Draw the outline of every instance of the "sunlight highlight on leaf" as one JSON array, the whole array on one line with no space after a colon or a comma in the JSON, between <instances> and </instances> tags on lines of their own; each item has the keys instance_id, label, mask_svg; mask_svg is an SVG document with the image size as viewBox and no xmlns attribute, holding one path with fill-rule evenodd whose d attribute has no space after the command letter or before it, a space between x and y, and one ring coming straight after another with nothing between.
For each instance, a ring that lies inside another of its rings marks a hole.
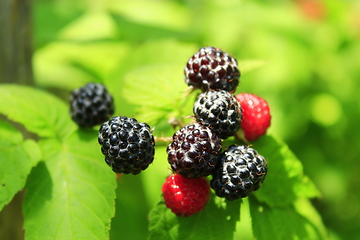
<instances>
[{"instance_id":1,"label":"sunlight highlight on leaf","mask_svg":"<svg viewBox=\"0 0 360 240\"><path fill-rule=\"evenodd\" d=\"M304 175L302 164L291 151L286 144L280 140L269 135L261 137L258 141L253 142L253 147L262 155L263 155L268 162L268 172L264 182L260 189L254 193L255 195L260 201L265 202L270 206L274 207L277 206L286 206L294 202L301 197L310 198L319 196L319 192L311 180Z\"/></svg>"},{"instance_id":2,"label":"sunlight highlight on leaf","mask_svg":"<svg viewBox=\"0 0 360 240\"><path fill-rule=\"evenodd\" d=\"M189 217L178 217L167 208L164 202L160 202L154 207L150 213L149 218L150 239L183 239L187 240L196 239L207 239L211 240L226 239L233 239L235 228L240 216L240 207L241 201L227 201L217 198L213 194L205 208L200 212Z\"/></svg>"},{"instance_id":3,"label":"sunlight highlight on leaf","mask_svg":"<svg viewBox=\"0 0 360 240\"><path fill-rule=\"evenodd\" d=\"M1 164L0 173L0 210L11 201L14 196L18 191L22 190L25 184L27 177L31 170L41 158L41 154L38 146L36 142L30 139L24 141L20 132L19 132L10 124L0 120L0 166Z\"/></svg>"},{"instance_id":4,"label":"sunlight highlight on leaf","mask_svg":"<svg viewBox=\"0 0 360 240\"><path fill-rule=\"evenodd\" d=\"M142 107L137 108L138 114L144 118L139 121L145 121L151 124L155 124L165 116L170 117L169 115L180 116L186 116L185 112L187 113L193 111L186 104L194 95L185 96L185 92L188 87L183 79L182 65L178 64L156 64L136 69L128 73L125 77L125 81L123 95L128 102Z\"/></svg>"},{"instance_id":5,"label":"sunlight highlight on leaf","mask_svg":"<svg viewBox=\"0 0 360 240\"><path fill-rule=\"evenodd\" d=\"M51 239L109 239L110 219L115 215L115 207L114 203L116 183L114 174L104 161L96 140L97 133L92 130L88 131L75 131L66 141L62 143L56 140L44 140L40 142L44 157L45 162L34 169L29 178L28 184L26 185L27 193L25 197L23 209L25 221L25 235L27 239L41 239L44 235Z\"/></svg>"},{"instance_id":6,"label":"sunlight highlight on leaf","mask_svg":"<svg viewBox=\"0 0 360 240\"><path fill-rule=\"evenodd\" d=\"M67 136L72 130L76 128L74 123L72 121L69 114L63 114L69 112L68 106L59 99L49 93L34 88L18 85L6 84L2 84L0 88L0 102L5 104L0 104L0 113L6 115L9 119L22 124L29 131L41 137L50 137L63 138Z\"/></svg>"},{"instance_id":7,"label":"sunlight highlight on leaf","mask_svg":"<svg viewBox=\"0 0 360 240\"><path fill-rule=\"evenodd\" d=\"M302 200L301 206L303 207L302 212L306 212L306 215L301 214L292 204L286 207L269 207L268 205L259 203L255 198L251 198L250 210L252 218L253 230L256 239L308 239L327 239L326 232L324 231L324 227L316 212L310 204L306 203L309 200Z\"/></svg>"}]
</instances>

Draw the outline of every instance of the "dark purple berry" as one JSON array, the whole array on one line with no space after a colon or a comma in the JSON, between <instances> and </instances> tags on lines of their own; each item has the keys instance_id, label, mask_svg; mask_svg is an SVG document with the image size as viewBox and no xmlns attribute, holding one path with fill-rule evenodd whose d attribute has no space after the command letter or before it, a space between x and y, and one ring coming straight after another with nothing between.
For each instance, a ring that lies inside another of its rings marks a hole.
<instances>
[{"instance_id":1,"label":"dark purple berry","mask_svg":"<svg viewBox=\"0 0 360 240\"><path fill-rule=\"evenodd\" d=\"M241 74L238 68L237 60L229 55L228 53L224 52L218 48L210 47L202 47L189 59L185 67L184 72L185 76L185 80L188 85L203 91L214 90L224 90L233 93L236 89L239 83L239 79Z\"/></svg>"},{"instance_id":2,"label":"dark purple berry","mask_svg":"<svg viewBox=\"0 0 360 240\"><path fill-rule=\"evenodd\" d=\"M187 178L198 178L210 175L217 162L219 153L221 149L221 139L208 127L197 123L193 123L183 127L173 134L173 141L167 146L168 162L170 163L172 170L179 173Z\"/></svg>"}]
</instances>

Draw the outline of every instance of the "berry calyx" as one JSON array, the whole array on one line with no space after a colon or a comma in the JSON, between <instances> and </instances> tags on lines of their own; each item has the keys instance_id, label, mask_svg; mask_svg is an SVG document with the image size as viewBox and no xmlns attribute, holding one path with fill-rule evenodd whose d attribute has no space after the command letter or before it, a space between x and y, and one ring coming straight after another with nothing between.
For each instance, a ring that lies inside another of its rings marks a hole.
<instances>
[{"instance_id":1,"label":"berry calyx","mask_svg":"<svg viewBox=\"0 0 360 240\"><path fill-rule=\"evenodd\" d=\"M172 212L178 216L183 217L187 217L199 212L204 208L210 197L210 188L209 184L205 178L194 178L190 179L186 178L179 174L173 174L168 177L162 187L162 191L164 200L166 205Z\"/></svg>"},{"instance_id":2,"label":"berry calyx","mask_svg":"<svg viewBox=\"0 0 360 240\"><path fill-rule=\"evenodd\" d=\"M70 111L73 121L77 123L79 127L84 128L89 128L102 123L107 120L114 112L114 105L112 96L108 92L106 88L103 84L97 83L89 83L84 86L78 89L73 90L70 94Z\"/></svg>"},{"instance_id":3,"label":"berry calyx","mask_svg":"<svg viewBox=\"0 0 360 240\"><path fill-rule=\"evenodd\" d=\"M232 145L221 154L218 164L213 174L213 177L210 183L212 189L214 189L217 196L225 198L228 200L234 200L245 197L254 191L258 190L263 182L267 173L267 164L265 158L259 154L255 149L242 145L240 146L236 145Z\"/></svg>"},{"instance_id":4,"label":"berry calyx","mask_svg":"<svg viewBox=\"0 0 360 240\"><path fill-rule=\"evenodd\" d=\"M116 116L106 122L99 128L98 141L101 146L101 151L105 157L105 161L112 169L116 173L132 174L135 175L146 169L153 161L155 150L155 141L148 124L140 122L133 118L129 118L124 116Z\"/></svg>"},{"instance_id":5,"label":"berry calyx","mask_svg":"<svg viewBox=\"0 0 360 240\"><path fill-rule=\"evenodd\" d=\"M193 110L196 120L202 124L210 127L220 138L225 139L229 137L234 135L239 130L242 118L242 109L239 103L236 99L232 94L228 92L223 90L217 91L209 91L199 94L199 95L194 105Z\"/></svg>"},{"instance_id":6,"label":"berry calyx","mask_svg":"<svg viewBox=\"0 0 360 240\"><path fill-rule=\"evenodd\" d=\"M218 156L220 152L222 144L220 139L209 127L196 123L192 123L181 128L176 132L175 132L172 138L172 142L167 146L168 161L173 171L178 173L187 178L198 178L210 175L218 160Z\"/></svg>"},{"instance_id":7,"label":"berry calyx","mask_svg":"<svg viewBox=\"0 0 360 240\"><path fill-rule=\"evenodd\" d=\"M229 55L228 53L224 52L218 48L212 47L202 47L189 59L184 70L185 78L186 83L196 89L201 89L202 91L215 90L225 90L232 93L235 91L239 83L240 73L238 67L237 60Z\"/></svg>"},{"instance_id":8,"label":"berry calyx","mask_svg":"<svg viewBox=\"0 0 360 240\"><path fill-rule=\"evenodd\" d=\"M240 93L235 96L237 100L240 104L242 108L243 112L243 118L241 124L241 128L243 132L245 139L250 142L255 140L266 133L271 123L271 118L269 105L268 105L267 101L260 97L253 94L247 93ZM241 138L240 134L241 133L237 134L237 138Z\"/></svg>"}]
</instances>

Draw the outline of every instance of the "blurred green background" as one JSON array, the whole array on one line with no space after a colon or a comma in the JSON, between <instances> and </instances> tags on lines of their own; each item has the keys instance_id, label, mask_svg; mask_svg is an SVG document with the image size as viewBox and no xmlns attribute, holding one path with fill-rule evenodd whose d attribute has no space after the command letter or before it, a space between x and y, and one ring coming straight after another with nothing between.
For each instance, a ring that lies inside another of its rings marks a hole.
<instances>
[{"instance_id":1,"label":"blurred green background","mask_svg":"<svg viewBox=\"0 0 360 240\"><path fill-rule=\"evenodd\" d=\"M358 94L360 88L360 1L354 0L241 0L75 0L33 0L33 33L34 55L33 62L35 81L38 86L53 91L67 101L67 95L70 90L89 81L103 82L109 86L116 99L117 114L134 114L134 108L121 96L122 78L127 72L134 68L159 62L186 63L187 59L201 46L216 46L237 57L242 74L237 92L249 92L257 94L269 102L272 114L272 125L269 131L281 137L290 147L303 163L305 173L310 176L322 193L322 197L313 201L329 230L340 239L356 239L360 234L360 165L358 161L360 154L360 98ZM122 232L122 239L143 239L146 235L147 223L146 216L154 201L143 202L145 187L140 178L130 176L119 179L119 191L129 189L128 195L117 198L117 215L114 219L111 236L117 236L117 232Z\"/></svg>"}]
</instances>

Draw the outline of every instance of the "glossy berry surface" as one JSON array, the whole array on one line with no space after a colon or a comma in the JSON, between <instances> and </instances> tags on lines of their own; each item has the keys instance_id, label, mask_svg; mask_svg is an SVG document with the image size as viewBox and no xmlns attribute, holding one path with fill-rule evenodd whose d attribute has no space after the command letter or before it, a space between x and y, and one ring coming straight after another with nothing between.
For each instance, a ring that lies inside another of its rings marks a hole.
<instances>
[{"instance_id":1,"label":"glossy berry surface","mask_svg":"<svg viewBox=\"0 0 360 240\"><path fill-rule=\"evenodd\" d=\"M70 94L70 111L73 121L77 123L79 127L84 128L89 128L107 121L114 112L114 105L112 96L108 92L104 85L97 83L89 83L84 86L78 89L73 90Z\"/></svg>"},{"instance_id":2,"label":"glossy berry surface","mask_svg":"<svg viewBox=\"0 0 360 240\"><path fill-rule=\"evenodd\" d=\"M173 171L179 173L187 178L198 178L210 175L218 160L218 158L221 148L221 140L210 128L198 123L193 123L183 127L173 134L172 142L167 146L168 161Z\"/></svg>"},{"instance_id":3,"label":"glossy berry surface","mask_svg":"<svg viewBox=\"0 0 360 240\"><path fill-rule=\"evenodd\" d=\"M236 94L236 98L242 107L243 113L243 117L241 125L241 129L243 130L246 141L253 141L257 139L261 136L265 134L271 123L271 118L269 105L268 105L267 101L253 94L245 93Z\"/></svg>"},{"instance_id":4,"label":"glossy berry surface","mask_svg":"<svg viewBox=\"0 0 360 240\"><path fill-rule=\"evenodd\" d=\"M225 90L230 92L234 92L239 84L240 72L238 68L237 60L229 55L228 53L224 52L218 48L212 47L202 47L189 59L184 70L185 78L186 83L190 86L203 91L214 90Z\"/></svg>"},{"instance_id":5,"label":"glossy berry surface","mask_svg":"<svg viewBox=\"0 0 360 240\"><path fill-rule=\"evenodd\" d=\"M210 186L205 178L194 178L190 179L186 178L179 174L174 174L166 178L165 182L162 187L162 191L164 200L166 205L172 212L178 216L183 217L187 217L199 212L204 208L210 197Z\"/></svg>"},{"instance_id":6,"label":"glossy berry surface","mask_svg":"<svg viewBox=\"0 0 360 240\"><path fill-rule=\"evenodd\" d=\"M155 150L155 141L148 124L140 122L133 118L128 118L124 116L116 116L106 122L99 128L98 141L101 146L101 152L104 154L106 163L111 167L114 172L128 174L130 173L135 175L146 169L153 161Z\"/></svg>"},{"instance_id":7,"label":"glossy berry surface","mask_svg":"<svg viewBox=\"0 0 360 240\"><path fill-rule=\"evenodd\" d=\"M252 148L245 146L232 145L226 150L222 154L219 161L210 184L212 189L214 189L217 196L225 198L228 200L234 200L246 197L251 193L259 189L265 178L268 170L266 161L264 157L258 154L258 152Z\"/></svg>"},{"instance_id":8,"label":"glossy berry surface","mask_svg":"<svg viewBox=\"0 0 360 240\"><path fill-rule=\"evenodd\" d=\"M242 118L242 108L238 102L232 94L223 90L218 91L208 91L200 94L197 99L194 105L193 110L196 120L202 124L207 126L211 128L220 138L225 139L229 137L234 135L239 130Z\"/></svg>"}]
</instances>

